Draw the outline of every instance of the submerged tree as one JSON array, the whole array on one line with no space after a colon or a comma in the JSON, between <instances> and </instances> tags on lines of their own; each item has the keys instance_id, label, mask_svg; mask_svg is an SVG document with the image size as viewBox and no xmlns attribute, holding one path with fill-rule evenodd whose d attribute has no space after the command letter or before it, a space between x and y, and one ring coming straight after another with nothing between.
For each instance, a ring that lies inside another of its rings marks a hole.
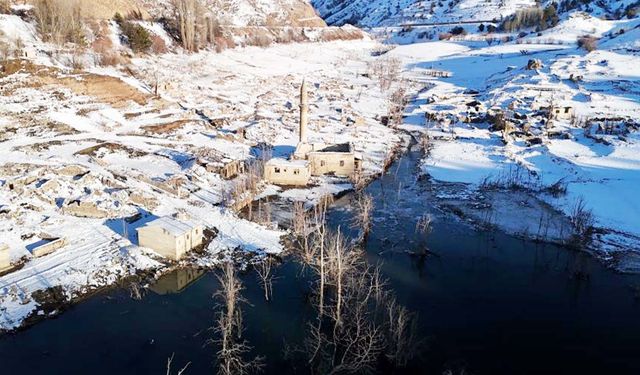
<instances>
[{"instance_id":1,"label":"submerged tree","mask_svg":"<svg viewBox=\"0 0 640 375\"><path fill-rule=\"evenodd\" d=\"M372 195L364 193L359 193L355 200L355 204L356 214L353 221L354 226L361 229L364 240L371 230L372 222L371 218L374 206Z\"/></svg>"},{"instance_id":2,"label":"submerged tree","mask_svg":"<svg viewBox=\"0 0 640 375\"><path fill-rule=\"evenodd\" d=\"M275 259L267 254L264 259L263 259L254 267L264 292L264 297L266 301L270 300L273 293L273 281L274 279L273 270L275 263Z\"/></svg>"},{"instance_id":3,"label":"submerged tree","mask_svg":"<svg viewBox=\"0 0 640 375\"><path fill-rule=\"evenodd\" d=\"M229 262L224 266L222 274L217 276L220 283L220 290L214 295L220 301L218 316L214 330L219 337L211 341L217 344L219 348L217 352L218 374L223 375L234 375L251 373L262 369L264 360L260 357L249 359L244 358L251 349L247 341L242 339L243 326L241 309L240 304L246 301L240 296L243 288L240 280L237 276L233 263Z\"/></svg>"}]
</instances>

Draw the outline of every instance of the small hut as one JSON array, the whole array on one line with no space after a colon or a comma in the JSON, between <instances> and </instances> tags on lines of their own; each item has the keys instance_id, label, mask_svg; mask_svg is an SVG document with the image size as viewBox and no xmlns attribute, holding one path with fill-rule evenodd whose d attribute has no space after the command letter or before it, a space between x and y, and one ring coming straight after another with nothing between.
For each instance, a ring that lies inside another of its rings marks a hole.
<instances>
[{"instance_id":1,"label":"small hut","mask_svg":"<svg viewBox=\"0 0 640 375\"><path fill-rule=\"evenodd\" d=\"M203 226L185 218L178 219L170 216L164 216L148 223L144 226L137 229L138 239L139 245L153 250L164 257L174 260L179 260L188 252L199 246L203 243L203 234L204 230Z\"/></svg>"},{"instance_id":2,"label":"small hut","mask_svg":"<svg viewBox=\"0 0 640 375\"><path fill-rule=\"evenodd\" d=\"M264 178L270 183L281 185L302 186L306 186L309 182L311 175L308 162L304 160L288 160L280 158L273 158L266 163L264 169Z\"/></svg>"}]
</instances>

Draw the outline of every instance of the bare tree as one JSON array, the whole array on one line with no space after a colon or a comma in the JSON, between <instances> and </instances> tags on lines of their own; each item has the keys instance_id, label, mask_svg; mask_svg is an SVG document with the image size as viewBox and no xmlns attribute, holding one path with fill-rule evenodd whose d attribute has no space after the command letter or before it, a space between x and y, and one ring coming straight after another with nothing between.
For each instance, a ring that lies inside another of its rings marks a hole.
<instances>
[{"instance_id":1,"label":"bare tree","mask_svg":"<svg viewBox=\"0 0 640 375\"><path fill-rule=\"evenodd\" d=\"M383 355L390 361L398 366L404 366L413 356L416 342L413 336L415 316L397 302L391 292L385 290L385 281L381 278L380 268L368 265L365 259L363 250L350 244L339 229L333 232L325 224L327 202L321 202L315 209L311 221L315 224L314 231L310 235L311 248L314 255L308 260L317 277L312 283L317 319L308 323L308 335L300 352L313 373L332 374L355 373L370 373L375 371L379 358Z\"/></svg>"},{"instance_id":2,"label":"bare tree","mask_svg":"<svg viewBox=\"0 0 640 375\"><path fill-rule=\"evenodd\" d=\"M395 82L400 74L402 64L400 60L396 58L385 57L376 60L370 64L370 74L378 79L381 90L385 91L389 89L394 81Z\"/></svg>"},{"instance_id":3,"label":"bare tree","mask_svg":"<svg viewBox=\"0 0 640 375\"><path fill-rule=\"evenodd\" d=\"M388 110L389 126L396 128L403 123L405 109L407 104L406 94L406 90L402 87L400 87L392 93L392 94L389 98L389 106Z\"/></svg>"},{"instance_id":4,"label":"bare tree","mask_svg":"<svg viewBox=\"0 0 640 375\"><path fill-rule=\"evenodd\" d=\"M273 282L274 278L273 271L275 261L272 257L268 255L263 259L254 267L258 276L259 280L264 292L264 296L266 301L270 300L273 293Z\"/></svg>"},{"instance_id":5,"label":"bare tree","mask_svg":"<svg viewBox=\"0 0 640 375\"><path fill-rule=\"evenodd\" d=\"M429 234L432 230L431 224L432 224L433 219L431 215L429 214L425 214L419 218L415 229L416 233L427 234Z\"/></svg>"},{"instance_id":6,"label":"bare tree","mask_svg":"<svg viewBox=\"0 0 640 375\"><path fill-rule=\"evenodd\" d=\"M196 52L198 48L197 31L198 11L200 7L200 4L198 0L174 0L173 3L176 15L177 24L180 35L180 39L184 49L190 52Z\"/></svg>"},{"instance_id":7,"label":"bare tree","mask_svg":"<svg viewBox=\"0 0 640 375\"><path fill-rule=\"evenodd\" d=\"M424 155L428 157L430 156L432 151L433 151L434 146L430 135L428 131L427 130L420 138L418 142L418 144Z\"/></svg>"},{"instance_id":8,"label":"bare tree","mask_svg":"<svg viewBox=\"0 0 640 375\"><path fill-rule=\"evenodd\" d=\"M354 226L358 227L361 229L364 239L367 236L371 229L372 221L371 223L371 218L374 206L373 199L371 195L364 193L360 193L357 197L355 201L356 214L354 218Z\"/></svg>"},{"instance_id":9,"label":"bare tree","mask_svg":"<svg viewBox=\"0 0 640 375\"><path fill-rule=\"evenodd\" d=\"M582 241L587 241L593 231L595 220L593 212L586 207L586 202L582 196L575 201L570 213L570 221L574 228L574 231L577 238Z\"/></svg>"},{"instance_id":10,"label":"bare tree","mask_svg":"<svg viewBox=\"0 0 640 375\"><path fill-rule=\"evenodd\" d=\"M174 357L175 353L172 353L171 357L167 358L166 375L172 375L172 369L171 371L172 364ZM183 375L183 374L189 366L190 366L191 362L188 362L184 367L177 372L177 375Z\"/></svg>"},{"instance_id":11,"label":"bare tree","mask_svg":"<svg viewBox=\"0 0 640 375\"><path fill-rule=\"evenodd\" d=\"M222 274L218 276L221 289L214 295L221 301L219 314L214 331L219 335L218 339L213 341L219 345L219 349L217 353L218 365L218 374L225 375L247 374L259 370L263 367L263 361L261 357L258 357L248 360L243 357L252 349L244 339L242 339L243 324L240 303L245 301L241 295L242 285L236 274L234 265L229 261L224 267Z\"/></svg>"},{"instance_id":12,"label":"bare tree","mask_svg":"<svg viewBox=\"0 0 640 375\"><path fill-rule=\"evenodd\" d=\"M60 44L67 42L80 43L84 43L84 35L80 4L78 0L36 0L34 3L34 15L38 28L44 40Z\"/></svg>"},{"instance_id":13,"label":"bare tree","mask_svg":"<svg viewBox=\"0 0 640 375\"><path fill-rule=\"evenodd\" d=\"M292 229L295 234L301 236L305 236L307 227L307 214L304 206L304 202L300 201L296 201L293 206L292 223Z\"/></svg>"}]
</instances>

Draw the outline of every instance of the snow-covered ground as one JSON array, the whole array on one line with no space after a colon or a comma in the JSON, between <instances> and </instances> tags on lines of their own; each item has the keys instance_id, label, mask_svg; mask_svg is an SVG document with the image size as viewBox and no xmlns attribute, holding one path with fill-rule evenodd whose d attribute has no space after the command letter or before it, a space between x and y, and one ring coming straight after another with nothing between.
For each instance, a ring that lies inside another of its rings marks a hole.
<instances>
[{"instance_id":1,"label":"snow-covered ground","mask_svg":"<svg viewBox=\"0 0 640 375\"><path fill-rule=\"evenodd\" d=\"M155 217L183 212L217 233L204 254L184 261L208 267L225 250L278 253L283 250L280 238L285 232L241 219L229 207L247 195L237 194L245 179L224 180L216 168L234 161L254 161L266 153L283 158L292 153L298 141L298 92L303 78L309 83L310 109L309 141L325 143L351 142L364 161L364 173L372 176L382 171L391 154L404 140L397 130L381 125L381 118L389 113L391 93L402 84L412 98L402 129L430 134L433 146L423 163L423 172L436 180L455 183L439 197L444 201L474 199L476 217L493 204L498 225L508 232L526 234L545 217L536 215L550 207L566 217L545 221L564 226L579 201L593 214L597 231L589 248L624 271L640 271L640 201L635 190L640 182L640 84L639 19L609 21L578 13L563 15L558 27L521 36L474 34L452 40L402 45L379 57L372 56L384 49L372 40L278 45L186 54L173 45L171 53L125 59L119 66L98 66L92 51L80 54L41 42L34 27L16 16L0 15L0 40L22 45L23 59L10 59L0 77L0 241L7 244L16 270L0 277L0 329L14 329L42 307L33 292L59 287L69 300L144 270L162 270L168 264L148 250L137 247L135 228ZM400 0L385 12L382 2L336 2L346 7L325 9L329 2L315 1L321 11L341 22L357 16L364 24L397 26L406 20L449 21L505 16L535 2L528 0L511 0L498 7L494 1L461 0L425 9L426 2ZM283 200L313 202L328 194L338 194L352 188L350 181L325 176L306 189L285 189L259 182L255 199L276 195ZM377 59L400 60L405 69L404 78L385 91L372 72ZM66 238L66 245L52 254L36 259L32 254L33 247L52 236ZM585 34L600 38L598 50L589 53L577 48L575 39ZM551 105L576 111L573 117L548 121L543 109ZM111 22L107 38L118 53L127 51ZM493 130L489 124L500 112L509 123L507 131ZM169 36L155 22L142 25L171 44ZM510 202L500 202L506 195L494 188L520 186ZM565 239L564 227L545 231L553 241ZM253 14L227 10L244 21ZM464 194L455 195L458 184L466 186ZM84 208L94 218L80 218ZM81 69L69 68L73 62L83 65ZM402 43L412 43L414 34Z\"/></svg>"},{"instance_id":2,"label":"snow-covered ground","mask_svg":"<svg viewBox=\"0 0 640 375\"><path fill-rule=\"evenodd\" d=\"M430 156L424 160L424 171L436 180L471 184L473 190L491 183L509 184L513 178L537 192L537 196L570 217L577 202L584 200L587 209L593 212L596 227L604 230L594 238L593 249L604 258L616 260L616 268L627 271L638 270L637 257L627 252L640 250L640 203L637 187L640 183L640 53L633 41L617 31L624 27L630 33L637 32L638 20L606 21L578 14L525 44L521 41L489 46L472 39L453 42L442 41L399 46L388 54L404 61L408 78L432 83L434 87L419 94L406 120L413 130L420 124L425 125L436 140ZM498 109L515 125L506 138L501 131L492 131L484 115ZM576 47L576 37L587 32L602 38L599 50L589 53ZM544 106L572 107L575 117L546 121ZM559 182L558 186L566 186L566 193L550 195L547 188ZM451 72L450 78L432 78L427 73L435 70ZM528 71L527 64L534 59L540 60L544 66ZM598 129L598 125L611 125L610 131ZM437 120L427 121L426 114L434 116Z\"/></svg>"},{"instance_id":3,"label":"snow-covered ground","mask_svg":"<svg viewBox=\"0 0 640 375\"><path fill-rule=\"evenodd\" d=\"M217 232L205 255L184 261L210 266L221 251L238 249L251 252L281 252L283 231L241 219L228 206L239 180L224 180L210 165L221 165L235 160L252 161L267 145L274 156L290 155L297 142L299 84L306 79L310 87L310 141L329 143L352 142L364 159L364 172L372 175L381 171L391 151L402 141L396 131L380 124L380 115L387 115L387 95L368 74L371 51L379 45L369 40L281 45L268 48L243 48L217 53L206 51L191 55L176 53L135 58L124 67L97 67L89 61L84 70L67 69L59 54L47 53L53 48L37 39L34 28L15 16L0 15L1 39L21 40L30 57L11 60L10 70L0 74L0 219L0 242L9 245L11 261L19 268L0 277L0 329L14 329L42 306L32 293L60 286L69 300L143 270L163 270L167 262L137 244L135 228L154 217L183 212ZM348 180L318 179L308 191L278 189L262 185L263 194L281 194L285 199L306 200L343 191L351 186ZM68 243L54 253L36 259L30 251L45 238L64 237ZM81 218L73 211L76 204L87 205L95 218ZM124 219L138 214L143 218L133 223Z\"/></svg>"}]
</instances>

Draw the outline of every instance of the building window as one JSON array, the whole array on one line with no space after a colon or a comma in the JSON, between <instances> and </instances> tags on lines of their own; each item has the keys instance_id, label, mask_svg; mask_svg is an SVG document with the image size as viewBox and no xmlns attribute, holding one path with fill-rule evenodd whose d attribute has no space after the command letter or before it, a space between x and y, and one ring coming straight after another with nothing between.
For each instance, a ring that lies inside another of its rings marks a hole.
<instances>
[{"instance_id":1,"label":"building window","mask_svg":"<svg viewBox=\"0 0 640 375\"><path fill-rule=\"evenodd\" d=\"M345 162L346 161L342 160L340 162L340 167L344 167L345 166Z\"/></svg>"},{"instance_id":2,"label":"building window","mask_svg":"<svg viewBox=\"0 0 640 375\"><path fill-rule=\"evenodd\" d=\"M565 108L565 113L569 113L570 108L566 107L568 108Z\"/></svg>"},{"instance_id":3,"label":"building window","mask_svg":"<svg viewBox=\"0 0 640 375\"><path fill-rule=\"evenodd\" d=\"M324 162L326 161L322 160L320 162L320 166L323 167L324 167L326 163Z\"/></svg>"},{"instance_id":4,"label":"building window","mask_svg":"<svg viewBox=\"0 0 640 375\"><path fill-rule=\"evenodd\" d=\"M294 175L299 175L300 173L299 169L295 169L294 171Z\"/></svg>"},{"instance_id":5,"label":"building window","mask_svg":"<svg viewBox=\"0 0 640 375\"><path fill-rule=\"evenodd\" d=\"M275 174L276 173L280 173L281 172L280 168L276 167L274 169Z\"/></svg>"}]
</instances>

